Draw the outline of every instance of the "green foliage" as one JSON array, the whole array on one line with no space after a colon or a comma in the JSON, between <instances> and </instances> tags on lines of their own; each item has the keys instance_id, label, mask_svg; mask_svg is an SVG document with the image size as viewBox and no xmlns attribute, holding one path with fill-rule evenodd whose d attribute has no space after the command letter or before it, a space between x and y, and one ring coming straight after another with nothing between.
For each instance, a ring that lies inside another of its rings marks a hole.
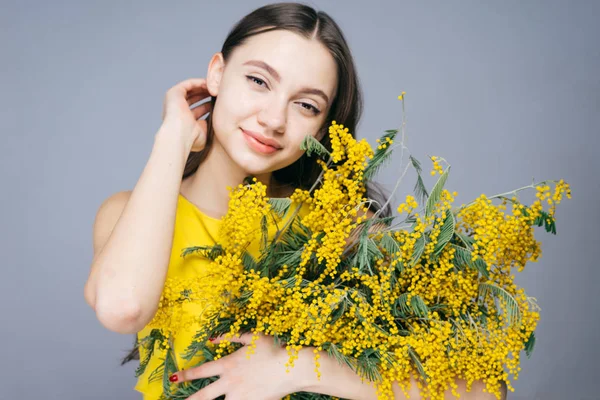
<instances>
[{"instance_id":1,"label":"green foliage","mask_svg":"<svg viewBox=\"0 0 600 400\"><path fill-rule=\"evenodd\" d=\"M350 303L347 298L342 298L342 300L335 305L332 310L329 316L329 321L328 323L332 325L335 323L346 313L350 306Z\"/></svg>"},{"instance_id":2,"label":"green foliage","mask_svg":"<svg viewBox=\"0 0 600 400\"><path fill-rule=\"evenodd\" d=\"M382 377L378 367L380 363L381 357L379 350L369 348L364 350L357 358L356 371L359 375L364 377L370 381L381 381Z\"/></svg>"},{"instance_id":3,"label":"green foliage","mask_svg":"<svg viewBox=\"0 0 600 400\"><path fill-rule=\"evenodd\" d=\"M368 160L368 164L363 173L363 179L367 181L371 180L377 173L382 166L389 160L392 153L391 148L389 144L385 148L377 149L374 153L372 159ZM398 132L398 130L387 130L384 135L380 136L380 144L385 144L388 137L393 140Z\"/></svg>"},{"instance_id":4,"label":"green foliage","mask_svg":"<svg viewBox=\"0 0 600 400\"><path fill-rule=\"evenodd\" d=\"M259 270L265 270L269 273L265 276L274 277L282 266L287 264L290 269L290 274L296 271L296 267L300 261L303 247L312 235L310 229L303 224L300 217L294 217L290 225L287 229L279 231L279 236L275 239L269 242L266 250L262 252L256 268Z\"/></svg>"},{"instance_id":5,"label":"green foliage","mask_svg":"<svg viewBox=\"0 0 600 400\"><path fill-rule=\"evenodd\" d=\"M341 365L346 365L354 371L356 371L357 367L357 360L351 357L344 355L339 349L338 345L328 342L323 345L323 350L327 351L327 354L335 358L337 362Z\"/></svg>"},{"instance_id":6,"label":"green foliage","mask_svg":"<svg viewBox=\"0 0 600 400\"><path fill-rule=\"evenodd\" d=\"M453 262L454 266L462 270L466 266L473 269L478 271L483 277L489 278L489 272L488 267L484 260L479 256L474 262L472 259L473 256L471 251L463 247L459 246L455 244L449 244L455 250Z\"/></svg>"},{"instance_id":7,"label":"green foliage","mask_svg":"<svg viewBox=\"0 0 600 400\"><path fill-rule=\"evenodd\" d=\"M268 202L271 206L273 211L277 213L282 219L288 211L290 206L292 202L290 198L269 198Z\"/></svg>"},{"instance_id":8,"label":"green foliage","mask_svg":"<svg viewBox=\"0 0 600 400\"><path fill-rule=\"evenodd\" d=\"M445 247L448 242L453 238L455 230L455 222L454 215L448 210L446 210L445 219L442 226L440 231L440 235L438 236L436 245L434 247L433 256L436 257L440 254Z\"/></svg>"},{"instance_id":9,"label":"green foliage","mask_svg":"<svg viewBox=\"0 0 600 400\"><path fill-rule=\"evenodd\" d=\"M263 253L268 246L268 222L267 217L268 216L264 215L261 218L261 244L260 249Z\"/></svg>"},{"instance_id":10,"label":"green foliage","mask_svg":"<svg viewBox=\"0 0 600 400\"><path fill-rule=\"evenodd\" d=\"M512 295L502 288L494 284L488 283L480 283L479 290L480 301L483 302L488 294L504 301L506 307L507 315L505 316L508 324L513 325L519 325L521 322L521 312L517 302Z\"/></svg>"},{"instance_id":11,"label":"green foliage","mask_svg":"<svg viewBox=\"0 0 600 400\"><path fill-rule=\"evenodd\" d=\"M163 374L162 378L163 388L163 393L167 395L171 392L171 384L169 378L171 375L179 370L174 352L173 347L170 347L166 353L164 364Z\"/></svg>"},{"instance_id":12,"label":"green foliage","mask_svg":"<svg viewBox=\"0 0 600 400\"><path fill-rule=\"evenodd\" d=\"M555 235L556 235L556 228L555 219L547 212L543 210L540 210L540 215L538 215L531 225L534 225L540 227L543 225L546 231ZM525 207L521 212L527 217L530 215L531 207Z\"/></svg>"},{"instance_id":13,"label":"green foliage","mask_svg":"<svg viewBox=\"0 0 600 400\"><path fill-rule=\"evenodd\" d=\"M366 220L370 223L365 224L360 234L359 245L355 257L355 259L358 264L359 272L365 274L367 270L372 276L374 273L373 267L374 265L374 261L383 257L383 255L373 239L368 236L370 230L368 230L372 223L372 221Z\"/></svg>"},{"instance_id":14,"label":"green foliage","mask_svg":"<svg viewBox=\"0 0 600 400\"><path fill-rule=\"evenodd\" d=\"M425 217L429 217L433 213L435 206L439 201L441 197L443 189L449 174L450 167L448 167L442 174L438 180L435 184L433 188L430 196L428 197L425 212Z\"/></svg>"},{"instance_id":15,"label":"green foliage","mask_svg":"<svg viewBox=\"0 0 600 400\"><path fill-rule=\"evenodd\" d=\"M525 349L527 357L530 358L534 348L535 344L535 335L532 331L526 342L525 343Z\"/></svg>"},{"instance_id":16,"label":"green foliage","mask_svg":"<svg viewBox=\"0 0 600 400\"><path fill-rule=\"evenodd\" d=\"M474 250L473 249L473 244L475 243L475 239L473 237L460 232L456 231L455 234L458 239L463 243L464 243L466 249L470 251Z\"/></svg>"},{"instance_id":17,"label":"green foliage","mask_svg":"<svg viewBox=\"0 0 600 400\"><path fill-rule=\"evenodd\" d=\"M182 250L181 257L186 257L190 255L195 253L201 256L209 259L214 261L217 257L225 254L223 247L219 243L214 245L210 245L196 246L187 247Z\"/></svg>"},{"instance_id":18,"label":"green foliage","mask_svg":"<svg viewBox=\"0 0 600 400\"><path fill-rule=\"evenodd\" d=\"M412 165L417 173L417 180L414 189L415 199L419 204L423 204L429 196L428 192L426 188L421 175L422 169L419 161L410 154L409 159Z\"/></svg>"},{"instance_id":19,"label":"green foliage","mask_svg":"<svg viewBox=\"0 0 600 400\"><path fill-rule=\"evenodd\" d=\"M399 244L395 239L388 234L384 234L382 238L380 239L379 243L386 252L388 254L394 255L396 253L401 251Z\"/></svg>"},{"instance_id":20,"label":"green foliage","mask_svg":"<svg viewBox=\"0 0 600 400\"><path fill-rule=\"evenodd\" d=\"M257 262L254 258L248 251L244 251L242 254L242 262L244 266L244 270L247 271L253 270L257 270Z\"/></svg>"},{"instance_id":21,"label":"green foliage","mask_svg":"<svg viewBox=\"0 0 600 400\"><path fill-rule=\"evenodd\" d=\"M300 146L300 150L306 151L307 156L311 157L313 153L315 153L320 156L330 156L329 152L317 139L310 135L306 135L303 140Z\"/></svg>"},{"instance_id":22,"label":"green foliage","mask_svg":"<svg viewBox=\"0 0 600 400\"><path fill-rule=\"evenodd\" d=\"M419 261L424 252L426 244L426 235L422 234L416 241L415 244L412 257L410 263L409 262L409 267L414 267Z\"/></svg>"},{"instance_id":23,"label":"green foliage","mask_svg":"<svg viewBox=\"0 0 600 400\"><path fill-rule=\"evenodd\" d=\"M421 296L417 295L413 295L409 304L411 305L406 304L408 299L409 292L405 292L397 298L392 307L392 312L395 317L400 318L406 319L410 317L414 316L422 318L426 318L429 311L429 308L424 301Z\"/></svg>"},{"instance_id":24,"label":"green foliage","mask_svg":"<svg viewBox=\"0 0 600 400\"><path fill-rule=\"evenodd\" d=\"M370 218L361 222L357 240L345 249L337 269L337 278L326 277L318 288L312 287L313 280L323 272L325 261L319 261L313 253L303 276L296 275L303 251L310 239L322 244L326 232L313 233L294 212L291 222L283 227L278 227L273 240L269 240L269 216L275 224L290 212L291 198L269 198L271 214L263 216L260 221L260 256L256 259L247 251L241 252L244 271L257 271L261 277L277 278L276 284L282 288L292 288L298 283L302 289L308 289L307 302L322 300L331 288L342 290L343 295L325 313L323 323L341 325L351 321L375 330L385 338L391 336L389 328L394 327L403 336L411 335L412 324L422 322L427 329L431 312L437 312L442 320L454 322L452 329L455 335L461 335L460 326L453 318L460 318L485 329L489 321L502 311L499 303L506 307L505 321L510 325L521 324L521 310L513 295L492 282L479 282L477 298L468 305L470 311L478 310L481 314L465 312L456 317L451 300L413 294L401 275L411 268L419 268L431 273L444 249L454 249L454 271L468 268L478 272L480 280L489 280L491 267L480 257L473 261L475 240L472 235L460 231L458 213L460 209L448 210L444 212L439 235L428 260L423 260L426 246L431 242L431 230L428 226L417 237L408 262L398 262L389 277L391 288L402 294L395 299L383 299L384 289L375 290L360 278L340 279L341 272L357 267L359 275L377 276L381 273L377 261L385 257L390 261L402 255L402 247L393 235L393 228L385 229L381 238L369 229L378 223L391 228L394 217ZM341 350L345 343L319 343L328 355L370 381L381 381L380 366L394 363L394 353L384 353L378 348L361 349L359 354L345 355ZM215 355L212 348L206 344L207 337L224 335L237 320L233 317L216 312L208 316L214 323L209 330L196 335L182 358L189 360L200 353L206 361L214 360ZM449 165L438 179L429 193L423 181L421 164L410 154L409 161L418 174L414 190L416 200L423 205L425 218L433 215L440 200L450 171ZM178 387L178 393L169 393L168 375L178 369L171 348L167 353L163 363L150 376L151 380L162 380L166 399L185 398L219 378L214 377L199 379ZM363 183L372 179L391 157L391 145L378 150L368 162L363 177ZM389 307L393 318L365 319L359 306L365 304L373 305L374 300L383 300L383 305ZM161 343L164 338L158 329L154 331L139 344L151 349L140 363L135 376L143 374L152 356L155 342ZM219 244L212 246L197 246L185 248L182 252L182 257L194 254L214 260L225 252ZM311 135L306 135L300 147L309 156L331 157L329 151ZM427 355L419 355L413 347L408 346L407 354L424 383L429 379L426 371ZM226 299L231 309L244 308L255 295L249 288L243 288L235 298ZM545 227L546 231L556 234L555 219L544 211L532 224ZM291 395L292 400L331 400L330 396L306 392L299 392ZM274 342L280 345L289 342L293 336L289 331L274 335ZM529 357L535 345L535 336L532 332L524 344L525 351ZM257 326L256 320L244 320L239 333L249 332ZM309 346L311 339L310 334L300 333L298 338L294 332L294 340ZM380 138L383 145L387 138L394 139L399 130L389 130ZM418 221L415 215L410 215L403 221L413 226L409 231L413 231ZM245 180L245 184L254 184L250 175ZM278 274L285 265L288 269L288 273ZM522 213L527 216L532 210L526 207ZM182 291L182 300L189 294ZM397 288L400 283L407 286ZM233 347L242 348L239 343ZM488 302L488 295L493 301Z\"/></svg>"},{"instance_id":25,"label":"green foliage","mask_svg":"<svg viewBox=\"0 0 600 400\"><path fill-rule=\"evenodd\" d=\"M423 380L424 381L428 380L428 376L422 364L420 359L413 348L409 345L408 352L408 353L411 359L415 365L419 373Z\"/></svg>"},{"instance_id":26,"label":"green foliage","mask_svg":"<svg viewBox=\"0 0 600 400\"><path fill-rule=\"evenodd\" d=\"M160 343L164 340L164 336L159 329L152 329L149 335L140 340L136 337L136 348L143 347L147 352L146 356L142 359L140 359L140 363L135 372L135 376L138 377L144 373L150 360L154 353L155 347L156 342Z\"/></svg>"},{"instance_id":27,"label":"green foliage","mask_svg":"<svg viewBox=\"0 0 600 400\"><path fill-rule=\"evenodd\" d=\"M148 378L148 382L151 382L160 381L164 372L165 366L164 362L164 358L161 358L163 361L149 376Z\"/></svg>"}]
</instances>

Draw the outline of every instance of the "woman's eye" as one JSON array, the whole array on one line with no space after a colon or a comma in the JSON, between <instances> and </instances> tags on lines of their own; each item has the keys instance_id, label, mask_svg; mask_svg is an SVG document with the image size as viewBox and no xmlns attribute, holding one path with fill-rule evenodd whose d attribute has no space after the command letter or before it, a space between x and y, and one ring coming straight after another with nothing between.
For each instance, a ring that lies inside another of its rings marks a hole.
<instances>
[{"instance_id":1,"label":"woman's eye","mask_svg":"<svg viewBox=\"0 0 600 400\"><path fill-rule=\"evenodd\" d=\"M314 115L318 115L320 112L321 111L312 105L307 103L299 103L306 109L312 111ZM304 107L307 106L309 107Z\"/></svg>"},{"instance_id":2,"label":"woman's eye","mask_svg":"<svg viewBox=\"0 0 600 400\"><path fill-rule=\"evenodd\" d=\"M308 103L301 102L300 105L307 110L311 111L314 115L318 115L321 111L314 106ZM260 86L267 87L265 82L261 79L247 74L246 78Z\"/></svg>"},{"instance_id":3,"label":"woman's eye","mask_svg":"<svg viewBox=\"0 0 600 400\"><path fill-rule=\"evenodd\" d=\"M263 86L260 84L264 84L266 88L266 83L262 80L253 76L249 76L251 75L247 76L246 76L248 80L250 80L256 83L260 86Z\"/></svg>"}]
</instances>

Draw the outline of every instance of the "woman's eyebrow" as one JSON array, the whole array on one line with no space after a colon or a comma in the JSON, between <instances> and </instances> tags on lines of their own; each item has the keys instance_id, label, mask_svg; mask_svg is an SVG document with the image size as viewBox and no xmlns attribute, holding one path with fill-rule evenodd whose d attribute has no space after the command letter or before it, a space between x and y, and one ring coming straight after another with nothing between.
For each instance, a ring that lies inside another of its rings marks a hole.
<instances>
[{"instance_id":1,"label":"woman's eyebrow","mask_svg":"<svg viewBox=\"0 0 600 400\"><path fill-rule=\"evenodd\" d=\"M273 76L275 80L279 83L281 82L281 78L278 72L271 66L264 61L256 60L249 60L241 65L250 65L258 67L266 70L269 74ZM326 104L329 104L329 98L322 90L314 88L305 87L300 90L301 93L313 94L321 97L325 100Z\"/></svg>"}]
</instances>

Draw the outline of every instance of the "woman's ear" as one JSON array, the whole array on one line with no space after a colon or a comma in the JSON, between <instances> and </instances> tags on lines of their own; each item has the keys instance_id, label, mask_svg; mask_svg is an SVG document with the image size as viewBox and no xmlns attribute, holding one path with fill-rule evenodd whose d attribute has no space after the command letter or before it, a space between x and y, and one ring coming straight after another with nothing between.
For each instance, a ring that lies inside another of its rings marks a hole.
<instances>
[{"instance_id":1,"label":"woman's ear","mask_svg":"<svg viewBox=\"0 0 600 400\"><path fill-rule=\"evenodd\" d=\"M211 96L215 97L218 95L218 91L223 73L225 65L222 53L220 52L214 54L209 63L207 75L207 84L208 90Z\"/></svg>"}]
</instances>

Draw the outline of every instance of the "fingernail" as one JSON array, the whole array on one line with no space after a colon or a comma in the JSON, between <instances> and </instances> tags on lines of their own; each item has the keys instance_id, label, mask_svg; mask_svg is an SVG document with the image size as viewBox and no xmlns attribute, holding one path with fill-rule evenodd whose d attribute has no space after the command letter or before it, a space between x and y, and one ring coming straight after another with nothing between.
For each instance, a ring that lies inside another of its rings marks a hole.
<instances>
[{"instance_id":1,"label":"fingernail","mask_svg":"<svg viewBox=\"0 0 600 400\"><path fill-rule=\"evenodd\" d=\"M174 374L170 376L169 379L172 382L177 382L178 380L178 376L175 374Z\"/></svg>"}]
</instances>

